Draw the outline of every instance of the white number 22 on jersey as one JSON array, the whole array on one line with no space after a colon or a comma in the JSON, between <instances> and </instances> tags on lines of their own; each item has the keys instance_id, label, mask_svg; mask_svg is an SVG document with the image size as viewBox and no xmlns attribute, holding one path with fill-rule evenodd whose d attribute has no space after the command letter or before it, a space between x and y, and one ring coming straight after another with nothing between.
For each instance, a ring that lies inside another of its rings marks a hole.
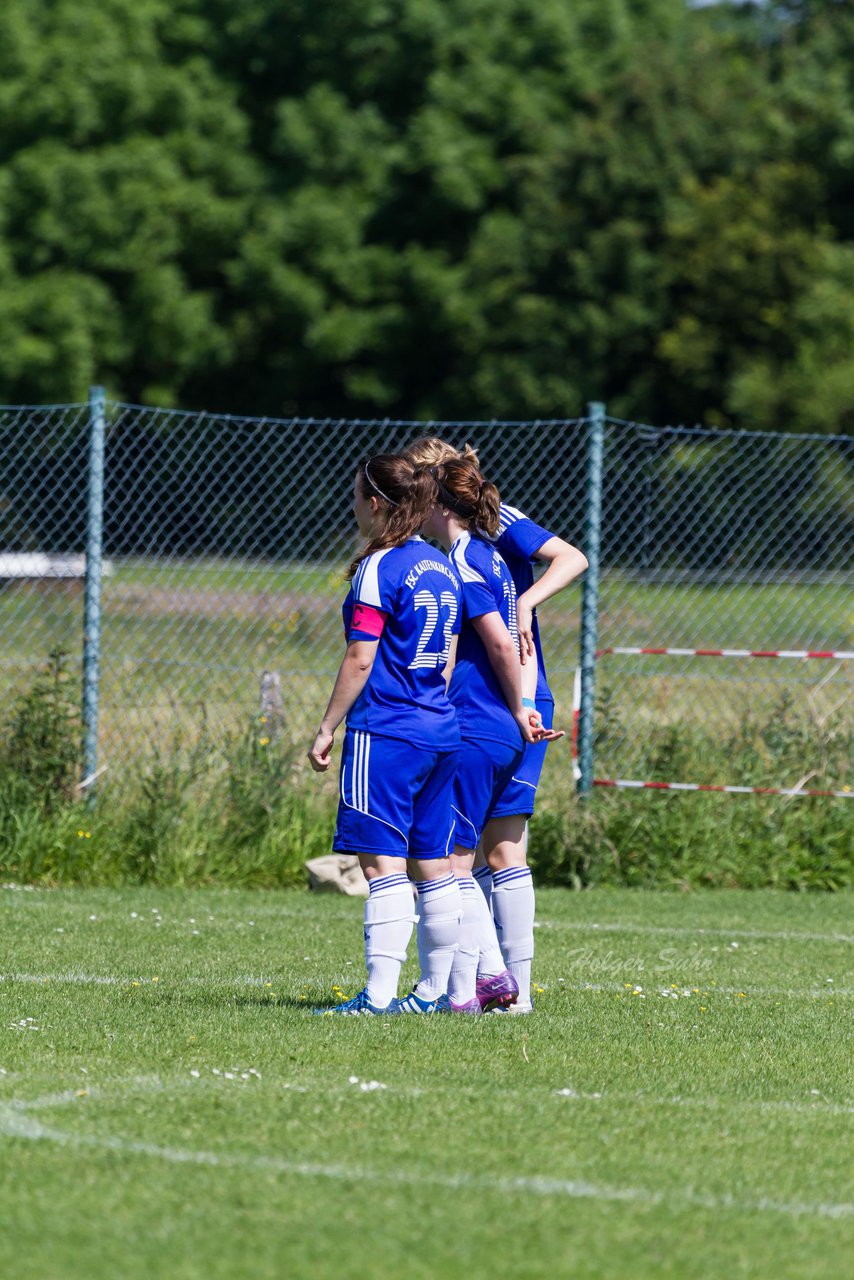
<instances>
[{"instance_id":1,"label":"white number 22 on jersey","mask_svg":"<svg viewBox=\"0 0 854 1280\"><path fill-rule=\"evenodd\" d=\"M458 601L451 591L443 591L439 600L429 590L421 590L415 593L413 600L416 609L425 611L425 616L418 642L416 656L409 665L409 669L432 668L445 664L449 657L453 631L458 609ZM442 607L447 607L448 612L444 622L443 630L444 648L441 653L427 651L427 647L430 643L438 625Z\"/></svg>"}]
</instances>

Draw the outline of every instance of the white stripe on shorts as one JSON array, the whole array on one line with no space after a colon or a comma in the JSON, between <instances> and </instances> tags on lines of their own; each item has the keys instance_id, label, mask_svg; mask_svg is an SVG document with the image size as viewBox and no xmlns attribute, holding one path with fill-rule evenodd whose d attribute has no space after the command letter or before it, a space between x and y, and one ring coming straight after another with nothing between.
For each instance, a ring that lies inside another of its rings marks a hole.
<instances>
[{"instance_id":1,"label":"white stripe on shorts","mask_svg":"<svg viewBox=\"0 0 854 1280\"><path fill-rule=\"evenodd\" d=\"M370 734L366 733L365 738L364 762L363 777L364 781L363 786L363 811L368 813L369 785L369 771L370 749L371 743Z\"/></svg>"},{"instance_id":2,"label":"white stripe on shorts","mask_svg":"<svg viewBox=\"0 0 854 1280\"><path fill-rule=\"evenodd\" d=\"M356 787L357 767L359 755L359 736L358 732L354 732L353 739L353 752L351 780L351 802L354 809L358 808L357 799Z\"/></svg>"},{"instance_id":3,"label":"white stripe on shorts","mask_svg":"<svg viewBox=\"0 0 854 1280\"><path fill-rule=\"evenodd\" d=\"M371 812L369 808L369 775L371 736L367 731L353 730L352 776L349 787L350 800L348 802L343 768L340 775L340 792L342 803L351 809L360 812L396 832L402 837L405 847L407 842L407 835L392 823ZM406 856L405 850L398 856Z\"/></svg>"},{"instance_id":4,"label":"white stripe on shorts","mask_svg":"<svg viewBox=\"0 0 854 1280\"><path fill-rule=\"evenodd\" d=\"M358 811L368 814L370 738L370 734L362 731L354 731L353 771L351 789L352 807Z\"/></svg>"}]
</instances>

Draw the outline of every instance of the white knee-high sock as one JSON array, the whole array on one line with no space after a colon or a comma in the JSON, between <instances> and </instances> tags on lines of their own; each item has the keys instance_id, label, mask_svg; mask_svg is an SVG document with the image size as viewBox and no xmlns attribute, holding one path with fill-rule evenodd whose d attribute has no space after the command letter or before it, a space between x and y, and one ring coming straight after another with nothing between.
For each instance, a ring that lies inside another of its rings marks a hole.
<instances>
[{"instance_id":1,"label":"white knee-high sock","mask_svg":"<svg viewBox=\"0 0 854 1280\"><path fill-rule=\"evenodd\" d=\"M420 967L420 978L414 990L421 999L436 1000L447 991L450 971L458 945L463 911L460 890L455 876L450 873L439 880L416 882L419 898L419 910L417 936Z\"/></svg>"},{"instance_id":2,"label":"white knee-high sock","mask_svg":"<svg viewBox=\"0 0 854 1280\"><path fill-rule=\"evenodd\" d=\"M477 909L478 913L478 928L477 937L479 953L477 977L491 976L502 972L505 967L490 904L492 889L492 874L488 866L474 870L474 880L479 889Z\"/></svg>"},{"instance_id":3,"label":"white knee-high sock","mask_svg":"<svg viewBox=\"0 0 854 1280\"><path fill-rule=\"evenodd\" d=\"M531 872L528 867L511 867L493 874L493 911L499 940L506 965L519 984L519 1004L530 1003L530 982L531 966L534 950L534 927L535 899Z\"/></svg>"},{"instance_id":4,"label":"white knee-high sock","mask_svg":"<svg viewBox=\"0 0 854 1280\"><path fill-rule=\"evenodd\" d=\"M459 933L459 944L451 968L448 986L448 994L453 1004L465 1004L475 999L477 970L479 954L478 936L479 926L479 903L483 898L472 877L467 876L458 878L462 901L462 921Z\"/></svg>"},{"instance_id":5,"label":"white knee-high sock","mask_svg":"<svg viewBox=\"0 0 854 1280\"><path fill-rule=\"evenodd\" d=\"M415 920L411 887L407 875L400 873L374 878L369 881L369 897L365 905L365 949L368 974L367 990L370 1003L379 1008L386 1008L397 994L398 980Z\"/></svg>"},{"instance_id":6,"label":"white knee-high sock","mask_svg":"<svg viewBox=\"0 0 854 1280\"><path fill-rule=\"evenodd\" d=\"M473 877L480 888L485 898L488 907L491 913L492 905L491 901L493 888L493 881L491 868L487 865L475 868L473 872Z\"/></svg>"}]
</instances>

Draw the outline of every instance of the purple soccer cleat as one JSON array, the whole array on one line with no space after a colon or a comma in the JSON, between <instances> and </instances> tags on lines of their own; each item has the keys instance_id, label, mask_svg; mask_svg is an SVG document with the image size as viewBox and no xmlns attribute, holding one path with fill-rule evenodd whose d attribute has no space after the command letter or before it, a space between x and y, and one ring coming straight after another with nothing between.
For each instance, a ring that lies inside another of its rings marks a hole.
<instances>
[{"instance_id":1,"label":"purple soccer cleat","mask_svg":"<svg viewBox=\"0 0 854 1280\"><path fill-rule=\"evenodd\" d=\"M476 986L476 993L481 1009L485 1013L496 1008L506 1009L517 1001L519 993L519 989L517 981L509 970L505 970L500 973L477 979Z\"/></svg>"},{"instance_id":2,"label":"purple soccer cleat","mask_svg":"<svg viewBox=\"0 0 854 1280\"><path fill-rule=\"evenodd\" d=\"M482 1011L480 1001L476 998L458 1005L449 999L447 1005L447 1012L455 1014L481 1015Z\"/></svg>"}]
</instances>

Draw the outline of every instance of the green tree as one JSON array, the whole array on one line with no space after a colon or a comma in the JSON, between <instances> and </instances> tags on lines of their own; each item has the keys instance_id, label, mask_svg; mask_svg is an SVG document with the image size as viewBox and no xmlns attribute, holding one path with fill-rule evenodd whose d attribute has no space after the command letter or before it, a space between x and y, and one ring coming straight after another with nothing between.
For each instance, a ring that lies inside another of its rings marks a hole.
<instances>
[{"instance_id":1,"label":"green tree","mask_svg":"<svg viewBox=\"0 0 854 1280\"><path fill-rule=\"evenodd\" d=\"M127 398L252 413L538 416L573 414L594 394L622 415L839 430L850 426L851 255L854 231L849 175L854 157L854 13L833 1L693 9L676 0L243 0L10 0L0 15L0 399L79 399L94 379Z\"/></svg>"},{"instance_id":2,"label":"green tree","mask_svg":"<svg viewBox=\"0 0 854 1280\"><path fill-rule=\"evenodd\" d=\"M181 23L193 14L157 0L106 0L96 5L67 0L9 0L0 21L0 396L39 400L84 396L87 384L97 378L125 396L168 404L177 398L190 375L229 359L231 338L218 313L219 298L250 199L261 183L258 167L246 150L247 124L229 87L195 49L192 22L184 38Z\"/></svg>"}]
</instances>

